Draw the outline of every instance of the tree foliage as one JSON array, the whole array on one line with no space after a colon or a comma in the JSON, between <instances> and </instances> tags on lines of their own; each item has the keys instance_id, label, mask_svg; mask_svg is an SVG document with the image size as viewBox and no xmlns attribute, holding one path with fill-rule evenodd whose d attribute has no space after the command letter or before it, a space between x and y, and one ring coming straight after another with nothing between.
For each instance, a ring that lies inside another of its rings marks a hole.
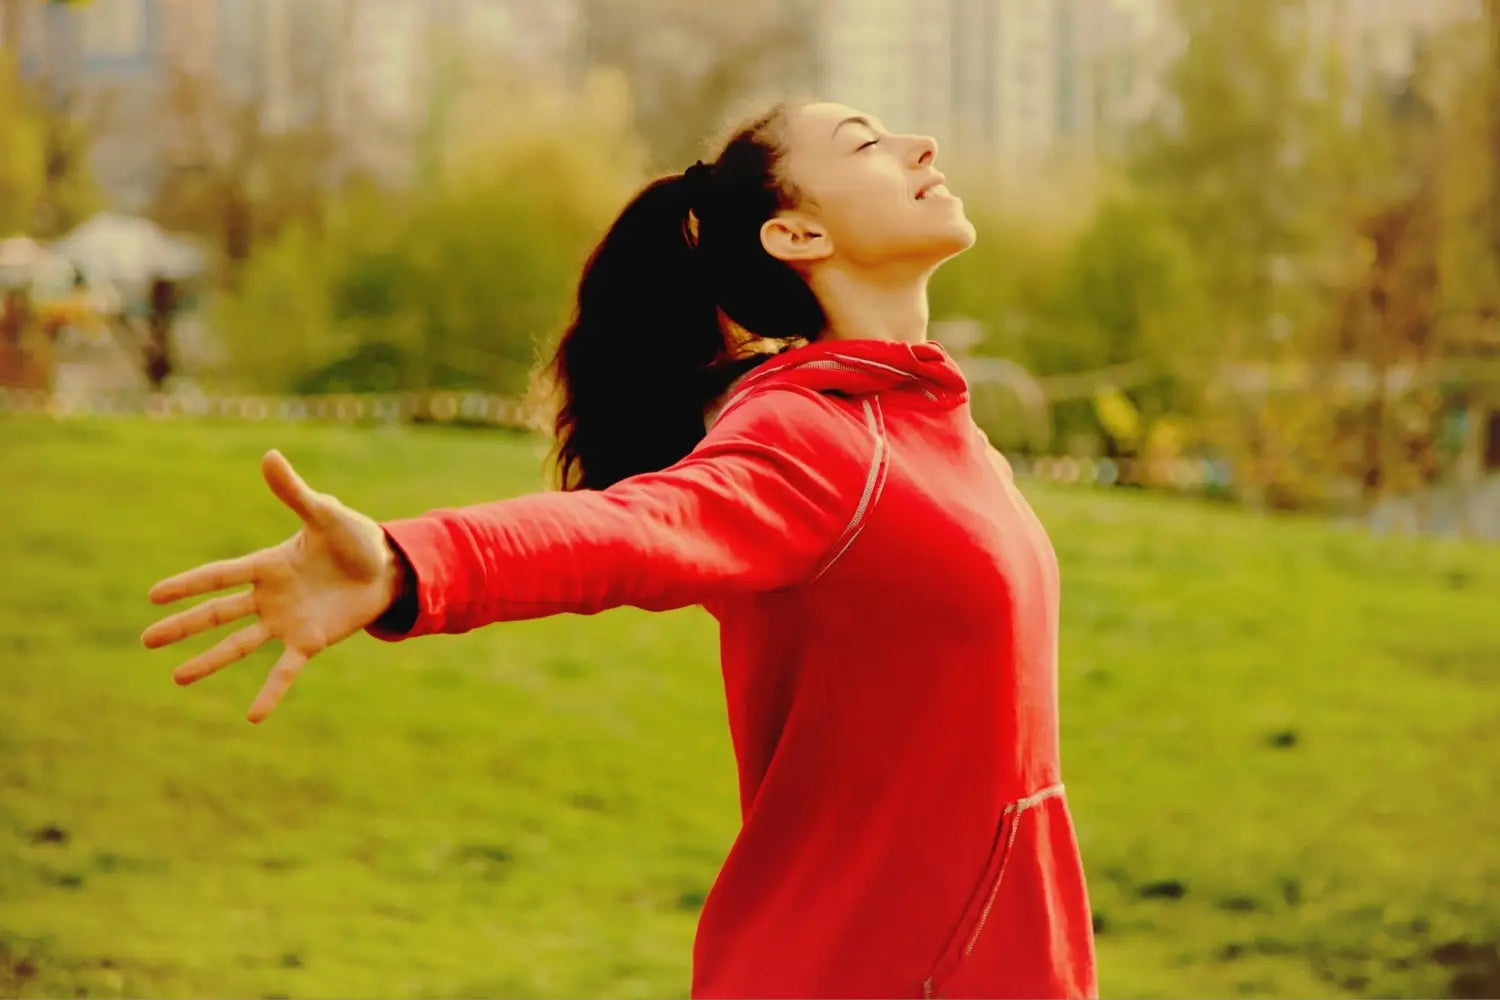
<instances>
[{"instance_id":1,"label":"tree foliage","mask_svg":"<svg viewBox=\"0 0 1500 1000\"><path fill-rule=\"evenodd\" d=\"M284 390L388 390L462 386L509 392L523 391L541 345L563 325L583 259L640 178L641 150L626 126L623 96L616 81L600 77L574 97L506 91L502 102L477 96L453 110L452 138L436 137L430 173L417 191L391 193L372 187L346 194L317 227L298 223L249 261L237 291L222 303L217 317L231 344L230 373L243 382ZM570 122L566 135L555 127L560 119Z\"/></svg>"},{"instance_id":2,"label":"tree foliage","mask_svg":"<svg viewBox=\"0 0 1500 1000\"><path fill-rule=\"evenodd\" d=\"M1438 470L1426 445L1446 403L1430 387L1449 352L1444 317L1483 301L1493 286L1494 251L1476 230L1497 150L1482 148L1483 95L1493 93L1494 53L1468 25L1445 36L1412 36L1412 68L1394 76L1369 66L1356 74L1332 39L1310 30L1310 5L1290 0L1245 4L1227 0L1181 0L1174 6L1188 42L1169 75L1166 107L1133 143L1131 175L1164 208L1185 240L1202 279L1206 311L1197 338L1183 339L1180 349L1215 363L1204 371L1202 425L1217 447L1235 460L1250 495L1287 506L1325 500L1332 480L1360 478L1373 498L1385 481L1407 489L1428 481ZM1398 373L1415 388L1387 399L1386 383Z\"/></svg>"},{"instance_id":3,"label":"tree foliage","mask_svg":"<svg viewBox=\"0 0 1500 1000\"><path fill-rule=\"evenodd\" d=\"M61 233L96 211L101 201L86 159L87 140L78 123L66 115L47 109L32 89L21 80L10 53L0 50L0 236L17 232L46 237Z\"/></svg>"}]
</instances>

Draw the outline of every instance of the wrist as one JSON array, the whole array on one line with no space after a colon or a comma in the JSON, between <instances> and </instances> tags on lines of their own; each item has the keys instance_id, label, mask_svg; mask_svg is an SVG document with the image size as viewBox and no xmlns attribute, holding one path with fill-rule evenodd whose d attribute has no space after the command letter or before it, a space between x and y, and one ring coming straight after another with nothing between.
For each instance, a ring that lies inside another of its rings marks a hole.
<instances>
[{"instance_id":1,"label":"wrist","mask_svg":"<svg viewBox=\"0 0 1500 1000\"><path fill-rule=\"evenodd\" d=\"M384 536L383 541L382 569L380 575L382 592L384 596L383 611L389 611L400 599L408 588L408 571L405 558L389 536Z\"/></svg>"},{"instance_id":2,"label":"wrist","mask_svg":"<svg viewBox=\"0 0 1500 1000\"><path fill-rule=\"evenodd\" d=\"M409 631L414 625L419 614L418 583L414 568L403 551L388 534L383 532L385 554L382 581L385 598L384 609L373 624L383 631L401 633Z\"/></svg>"}]
</instances>

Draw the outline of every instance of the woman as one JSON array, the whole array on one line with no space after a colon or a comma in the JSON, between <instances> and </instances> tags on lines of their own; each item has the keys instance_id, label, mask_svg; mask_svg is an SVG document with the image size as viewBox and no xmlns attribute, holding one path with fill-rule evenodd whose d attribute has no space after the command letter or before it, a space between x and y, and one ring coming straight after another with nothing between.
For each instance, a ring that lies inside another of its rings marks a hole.
<instances>
[{"instance_id":1,"label":"woman","mask_svg":"<svg viewBox=\"0 0 1500 1000\"><path fill-rule=\"evenodd\" d=\"M724 680L741 787L743 827L705 904L694 949L693 996L1084 996L1096 993L1091 920L1076 841L1060 783L1057 706L1058 568L1046 535L970 416L966 385L952 359L927 339L926 281L940 263L970 246L975 232L935 168L932 139L888 133L877 121L836 104L780 106L736 133L715 161L652 183L626 208L588 262L554 366L565 398L557 422L562 490L381 524L308 487L276 451L262 465L271 490L304 521L296 536L271 549L192 570L155 586L155 603L251 584L154 624L142 638L154 648L246 616L257 620L175 671L178 683L193 683L275 638L286 647L249 713L255 723L272 711L309 657L362 629L388 641L552 614L702 605L720 621Z\"/></svg>"}]
</instances>

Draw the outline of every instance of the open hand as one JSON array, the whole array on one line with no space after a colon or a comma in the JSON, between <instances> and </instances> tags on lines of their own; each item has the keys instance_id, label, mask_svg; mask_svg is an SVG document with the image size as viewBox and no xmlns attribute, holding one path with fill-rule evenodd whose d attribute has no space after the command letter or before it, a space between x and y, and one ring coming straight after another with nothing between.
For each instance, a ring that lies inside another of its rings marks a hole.
<instances>
[{"instance_id":1,"label":"open hand","mask_svg":"<svg viewBox=\"0 0 1500 1000\"><path fill-rule=\"evenodd\" d=\"M261 469L272 492L303 521L301 530L281 544L236 558L206 564L158 582L149 592L151 602L161 605L204 594L249 585L250 589L214 598L155 622L141 636L146 648L159 648L219 626L253 616L255 620L177 668L172 677L180 685L193 683L249 655L271 639L280 640L284 649L248 713L249 722L259 723L273 710L311 657L372 623L393 603L402 584L398 562L376 521L343 505L333 496L312 491L277 450L264 456Z\"/></svg>"}]
</instances>

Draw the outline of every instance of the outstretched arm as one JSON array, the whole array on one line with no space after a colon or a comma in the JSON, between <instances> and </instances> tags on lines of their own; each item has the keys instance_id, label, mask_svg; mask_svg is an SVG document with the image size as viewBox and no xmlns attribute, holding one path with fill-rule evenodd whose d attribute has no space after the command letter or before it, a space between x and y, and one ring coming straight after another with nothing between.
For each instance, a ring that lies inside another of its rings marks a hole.
<instances>
[{"instance_id":1,"label":"outstretched arm","mask_svg":"<svg viewBox=\"0 0 1500 1000\"><path fill-rule=\"evenodd\" d=\"M257 723L271 712L311 657L362 629L386 640L437 632L463 632L491 622L570 612L591 613L622 605L661 609L697 604L718 596L781 588L810 577L830 556L848 525L876 454L871 431L843 406L802 390L775 390L746 401L725 418L691 456L667 471L633 478L602 492L547 493L382 524L307 486L279 453L267 453L262 470L272 490L302 521L299 531L279 545L184 572L154 585L149 596L156 605L243 587L159 620L142 633L147 648L162 647L241 619L255 620L175 670L177 683L192 684L278 639L285 648L248 714Z\"/></svg>"},{"instance_id":2,"label":"outstretched arm","mask_svg":"<svg viewBox=\"0 0 1500 1000\"><path fill-rule=\"evenodd\" d=\"M692 455L666 471L634 477L603 491L542 493L384 524L393 547L411 566L404 599L368 631L383 639L466 631L489 623L567 613L589 614L626 604L656 611L697 604L719 596L783 588L814 575L851 520L874 457L874 440L860 415L823 397L799 390L768 391L732 410Z\"/></svg>"}]
</instances>

